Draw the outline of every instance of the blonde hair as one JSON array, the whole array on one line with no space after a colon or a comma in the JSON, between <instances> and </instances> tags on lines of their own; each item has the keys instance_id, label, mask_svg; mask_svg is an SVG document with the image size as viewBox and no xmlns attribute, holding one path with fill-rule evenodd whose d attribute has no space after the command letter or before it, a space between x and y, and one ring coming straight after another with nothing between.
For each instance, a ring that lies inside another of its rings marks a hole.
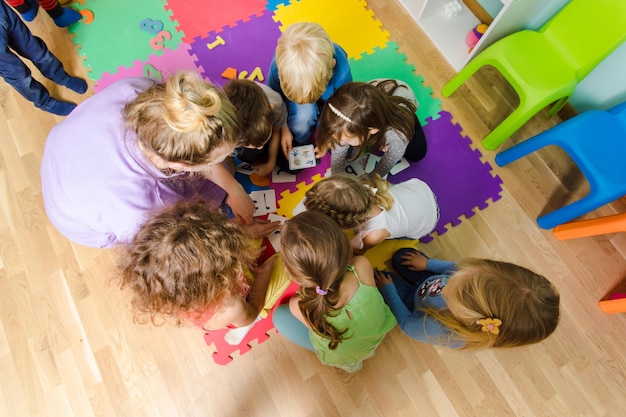
<instances>
[{"instance_id":1,"label":"blonde hair","mask_svg":"<svg viewBox=\"0 0 626 417\"><path fill-rule=\"evenodd\" d=\"M284 31L278 41L276 49L276 62L282 90L286 97L292 101L300 104L316 102L323 94L333 74L334 45L328 34L320 24L309 22L303 22L290 25Z\"/></svg>"},{"instance_id":2,"label":"blonde hair","mask_svg":"<svg viewBox=\"0 0 626 417\"><path fill-rule=\"evenodd\" d=\"M389 184L377 174L370 176L358 178L346 175L337 175L326 178L318 182L306 192L304 203L307 210L318 210L329 216L338 223L341 228L345 229L354 228L368 220L371 211L374 207L379 206L386 210L390 210L394 201L388 190Z\"/></svg>"},{"instance_id":3,"label":"blonde hair","mask_svg":"<svg viewBox=\"0 0 626 417\"><path fill-rule=\"evenodd\" d=\"M171 316L179 322L181 315L218 308L227 296L240 294L242 290L243 271L254 265L258 251L251 246L251 242L237 223L228 220L222 212L212 210L202 201L179 203L156 214L142 226L130 244L124 246L118 264L120 274L121 288L130 288L133 294L132 303L135 310L135 320L145 323L147 317L154 325Z\"/></svg>"},{"instance_id":4,"label":"blonde hair","mask_svg":"<svg viewBox=\"0 0 626 417\"><path fill-rule=\"evenodd\" d=\"M345 276L352 252L348 238L334 221L319 211L306 211L297 215L282 226L281 231L281 245L284 265L286 270L300 287L301 299L298 304L301 312L309 326L314 332L323 337L329 339L329 348L334 351L341 342L348 329L337 329L328 323L327 317L337 314L341 307L337 304L341 298L339 290Z\"/></svg>"},{"instance_id":5,"label":"blonde hair","mask_svg":"<svg viewBox=\"0 0 626 417\"><path fill-rule=\"evenodd\" d=\"M467 259L458 263L457 270L450 278L444 290L448 308L440 310L428 309L424 311L433 317L465 340L467 348L512 347L532 344L543 340L553 333L558 323L560 313L559 309L560 297L557 290L546 278L520 266L511 263L482 259ZM486 318L498 318L501 322L498 334L482 330L482 325L477 321Z\"/></svg>"},{"instance_id":6,"label":"blonde hair","mask_svg":"<svg viewBox=\"0 0 626 417\"><path fill-rule=\"evenodd\" d=\"M340 142L342 133L348 133L359 138L361 149L365 148L370 153L381 151L386 144L385 134L389 128L393 128L402 134L407 142L411 140L415 132L415 117L416 107L414 103L400 96L393 95L398 88L409 88L400 84L396 80L390 79L381 82L376 86L363 82L352 82L344 84L331 96L321 112L319 126L317 133L316 146L323 151L335 148ZM371 133L372 128L378 129L377 133ZM344 116L339 116L335 111Z\"/></svg>"},{"instance_id":7,"label":"blonde hair","mask_svg":"<svg viewBox=\"0 0 626 417\"><path fill-rule=\"evenodd\" d=\"M166 161L185 164L190 166L201 165L221 161L238 146L237 127L239 122L236 110L221 91L211 84L202 80L198 74L187 71L181 71L168 79L167 83L157 83L138 95L135 99L127 104L124 109L124 115L128 125L136 132L138 140L150 151Z\"/></svg>"}]
</instances>

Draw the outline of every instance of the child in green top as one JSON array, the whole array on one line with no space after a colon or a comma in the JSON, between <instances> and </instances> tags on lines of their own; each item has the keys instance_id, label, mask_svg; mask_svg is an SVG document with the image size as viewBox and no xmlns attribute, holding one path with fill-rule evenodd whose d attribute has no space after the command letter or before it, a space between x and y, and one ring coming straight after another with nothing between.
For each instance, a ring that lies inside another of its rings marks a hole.
<instances>
[{"instance_id":1,"label":"child in green top","mask_svg":"<svg viewBox=\"0 0 626 417\"><path fill-rule=\"evenodd\" d=\"M299 293L291 298L289 304L278 307L273 314L274 325L281 334L296 343L315 352L322 363L341 368L349 372L355 372L361 368L363 360L373 356L377 347L387 332L396 325L396 320L376 288L372 264L363 256L353 257L349 240L334 220L319 211L311 210L299 214L284 224L281 230L281 243L284 266L291 279L300 285Z\"/></svg>"}]
</instances>

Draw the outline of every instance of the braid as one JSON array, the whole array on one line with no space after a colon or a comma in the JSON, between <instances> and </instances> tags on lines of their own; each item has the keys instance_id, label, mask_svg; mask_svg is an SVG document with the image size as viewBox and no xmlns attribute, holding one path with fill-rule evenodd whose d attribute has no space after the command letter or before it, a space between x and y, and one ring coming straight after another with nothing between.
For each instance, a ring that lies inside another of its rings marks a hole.
<instances>
[{"instance_id":1,"label":"braid","mask_svg":"<svg viewBox=\"0 0 626 417\"><path fill-rule=\"evenodd\" d=\"M366 221L372 208L376 205L376 199L374 195L355 178L348 176L339 175L327 178L318 182L306 192L304 204L307 210L317 210L331 217L341 228L345 229L354 228Z\"/></svg>"}]
</instances>

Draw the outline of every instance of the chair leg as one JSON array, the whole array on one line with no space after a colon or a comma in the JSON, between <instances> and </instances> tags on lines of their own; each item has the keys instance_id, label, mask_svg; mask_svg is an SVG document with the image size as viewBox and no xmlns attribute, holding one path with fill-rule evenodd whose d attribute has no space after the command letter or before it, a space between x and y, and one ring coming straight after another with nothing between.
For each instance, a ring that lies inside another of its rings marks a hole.
<instances>
[{"instance_id":1,"label":"chair leg","mask_svg":"<svg viewBox=\"0 0 626 417\"><path fill-rule=\"evenodd\" d=\"M446 83L442 89L442 95L445 97L449 97L464 83L483 66L488 64L483 62L477 63L477 59L473 59L475 60L471 61Z\"/></svg>"},{"instance_id":2,"label":"chair leg","mask_svg":"<svg viewBox=\"0 0 626 417\"><path fill-rule=\"evenodd\" d=\"M598 235L617 232L626 232L626 213L619 214L593 219L566 223L558 226L553 229L553 234L557 240L564 240Z\"/></svg>"},{"instance_id":3,"label":"chair leg","mask_svg":"<svg viewBox=\"0 0 626 417\"><path fill-rule=\"evenodd\" d=\"M536 151L544 147L553 144L548 142L544 139L543 134L540 134L531 138L521 142L505 150L498 153L495 158L495 161L498 166L504 166Z\"/></svg>"},{"instance_id":4,"label":"chair leg","mask_svg":"<svg viewBox=\"0 0 626 417\"><path fill-rule=\"evenodd\" d=\"M520 105L486 136L482 141L483 147L488 150L494 150L498 147L540 111L546 104L543 102L537 102L529 103L522 94L518 91L520 98Z\"/></svg>"},{"instance_id":5,"label":"chair leg","mask_svg":"<svg viewBox=\"0 0 626 417\"><path fill-rule=\"evenodd\" d=\"M544 229L551 229L557 226L570 221L590 212L603 205L608 203L613 200L611 198L607 201L599 200L596 196L594 190L592 189L587 196L538 218L537 222L540 227Z\"/></svg>"},{"instance_id":6,"label":"chair leg","mask_svg":"<svg viewBox=\"0 0 626 417\"><path fill-rule=\"evenodd\" d=\"M565 105L568 101L569 100L569 96L562 98L554 103L549 110L549 114L550 118L554 117Z\"/></svg>"}]
</instances>

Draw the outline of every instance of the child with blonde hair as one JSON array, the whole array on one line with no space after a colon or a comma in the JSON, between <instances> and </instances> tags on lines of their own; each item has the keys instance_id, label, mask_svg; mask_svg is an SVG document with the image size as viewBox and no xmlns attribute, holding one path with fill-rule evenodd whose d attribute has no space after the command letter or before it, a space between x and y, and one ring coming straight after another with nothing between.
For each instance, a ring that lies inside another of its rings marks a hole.
<instances>
[{"instance_id":1,"label":"child with blonde hair","mask_svg":"<svg viewBox=\"0 0 626 417\"><path fill-rule=\"evenodd\" d=\"M355 235L352 241L352 247L355 254L361 254L387 239L402 238L419 239L432 231L436 225L439 218L439 210L435 196L427 184L416 178L394 185L387 182L377 175L358 178L346 175L336 175L320 180L305 193L304 205L307 210L318 210L328 215L344 229L354 229Z\"/></svg>"},{"instance_id":2,"label":"child with blonde hair","mask_svg":"<svg viewBox=\"0 0 626 417\"><path fill-rule=\"evenodd\" d=\"M282 271L281 262L272 258L258 268L255 263L261 249L254 246L251 237L269 233L278 227L278 223L264 223L246 228L235 222L228 220L221 212L212 210L201 201L181 202L157 213L142 226L131 243L124 246L119 261L121 288L129 288L133 294L132 302L136 320L140 322L150 321L154 324L161 324L171 317L178 323L185 318L204 320L204 330L214 330L229 327L239 329L226 334L226 341L232 344L238 344L260 315L264 317L287 287L290 279Z\"/></svg>"},{"instance_id":3,"label":"child with blonde hair","mask_svg":"<svg viewBox=\"0 0 626 417\"><path fill-rule=\"evenodd\" d=\"M66 118L52 129L46 143L41 166L42 193L48 217L61 233L77 243L93 247L108 247L131 241L138 228L146 219L146 214L181 201L200 196L217 209L225 202L240 220L251 223L255 207L249 195L237 181L225 160L239 143L238 130L239 119L236 111L222 91L193 72L180 71L163 83L144 77L130 77L119 80L83 102Z\"/></svg>"},{"instance_id":4,"label":"child with blonde hair","mask_svg":"<svg viewBox=\"0 0 626 417\"><path fill-rule=\"evenodd\" d=\"M281 245L285 270L300 287L296 295L290 299L289 304L280 306L274 311L273 321L278 332L293 342L315 352L323 364L338 367L352 373L361 368L363 360L373 356L377 347L388 331L396 325L396 321L376 288L371 263L363 256L352 257L348 238L332 219L318 211L304 211L281 226Z\"/></svg>"},{"instance_id":5,"label":"child with blonde hair","mask_svg":"<svg viewBox=\"0 0 626 417\"><path fill-rule=\"evenodd\" d=\"M308 144L319 117L320 108L340 86L352 80L347 54L340 46L332 42L328 34L320 24L309 22L300 22L288 26L278 40L276 51L269 70L268 85L282 95L288 107L288 124L293 137L285 135L281 136L281 145L286 156L292 146L292 140L298 145Z\"/></svg>"},{"instance_id":6,"label":"child with blonde hair","mask_svg":"<svg viewBox=\"0 0 626 417\"><path fill-rule=\"evenodd\" d=\"M258 175L264 176L270 174L279 161L282 169L288 167L286 155L279 153L281 135L291 136L287 123L287 108L280 94L265 85L244 79L229 81L224 87L224 92L238 112L241 120L240 131L242 145L235 148L234 155L243 162L251 164Z\"/></svg>"},{"instance_id":7,"label":"child with blonde hair","mask_svg":"<svg viewBox=\"0 0 626 417\"><path fill-rule=\"evenodd\" d=\"M455 348L485 348L514 347L536 343L543 340L553 333L558 323L560 298L557 290L546 278L518 265L486 259L466 259L456 263L428 258L413 248L403 248L394 254L392 262L394 269L400 276L376 271L376 282L386 302L390 307L404 332L418 341Z\"/></svg>"},{"instance_id":8,"label":"child with blonde hair","mask_svg":"<svg viewBox=\"0 0 626 417\"><path fill-rule=\"evenodd\" d=\"M412 162L416 162L425 157L427 150L426 138L416 115L418 103L413 90L403 81L391 79L375 79L368 82L354 82L348 83L339 88L328 101L321 114L316 145L319 156L331 149L331 173L335 174L344 172L347 165L362 154L383 152L383 155L370 175L377 174L384 178L397 162L403 157Z\"/></svg>"}]
</instances>

